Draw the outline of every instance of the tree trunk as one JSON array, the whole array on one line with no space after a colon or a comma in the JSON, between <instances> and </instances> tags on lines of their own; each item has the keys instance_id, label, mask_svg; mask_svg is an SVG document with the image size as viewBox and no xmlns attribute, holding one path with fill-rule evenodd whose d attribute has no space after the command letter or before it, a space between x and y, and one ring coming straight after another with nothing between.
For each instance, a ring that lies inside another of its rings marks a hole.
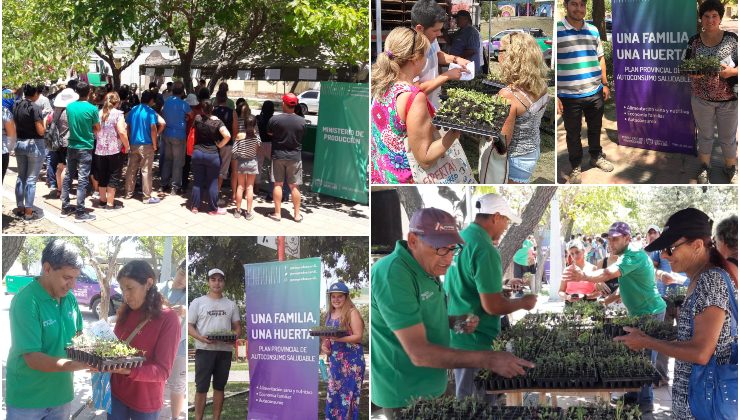
<instances>
[{"instance_id":1,"label":"tree trunk","mask_svg":"<svg viewBox=\"0 0 740 420\"><path fill-rule=\"evenodd\" d=\"M115 66L111 66L112 77L113 83L113 89L117 91L120 88L121 84L121 74L123 70L123 69L116 68Z\"/></svg>"},{"instance_id":2,"label":"tree trunk","mask_svg":"<svg viewBox=\"0 0 740 420\"><path fill-rule=\"evenodd\" d=\"M398 187L397 189L399 196L400 201L406 213L409 220L415 211L419 209L424 207L424 204L420 194L416 186L406 186L404 187Z\"/></svg>"},{"instance_id":3,"label":"tree trunk","mask_svg":"<svg viewBox=\"0 0 740 420\"><path fill-rule=\"evenodd\" d=\"M525 207L521 215L522 223L518 225L511 227L504 238L502 238L499 248L503 264L502 271L506 272L510 264L515 253L521 246L526 237L534 231L540 220L545 212L550 201L556 191L557 187L553 186L538 186L535 191L532 197Z\"/></svg>"},{"instance_id":4,"label":"tree trunk","mask_svg":"<svg viewBox=\"0 0 740 420\"><path fill-rule=\"evenodd\" d=\"M175 68L174 75L179 76L184 84L186 92L198 94L194 91L191 74L192 60L192 54L189 58L186 54L179 53L180 61L180 65Z\"/></svg>"},{"instance_id":5,"label":"tree trunk","mask_svg":"<svg viewBox=\"0 0 740 420\"><path fill-rule=\"evenodd\" d=\"M7 273L14 263L20 253L26 237L24 236L2 236L2 277L4 278Z\"/></svg>"},{"instance_id":6,"label":"tree trunk","mask_svg":"<svg viewBox=\"0 0 740 420\"><path fill-rule=\"evenodd\" d=\"M594 0L593 5L593 21L595 25L599 31L600 35L602 41L607 41L607 36L605 22L605 0Z\"/></svg>"}]
</instances>

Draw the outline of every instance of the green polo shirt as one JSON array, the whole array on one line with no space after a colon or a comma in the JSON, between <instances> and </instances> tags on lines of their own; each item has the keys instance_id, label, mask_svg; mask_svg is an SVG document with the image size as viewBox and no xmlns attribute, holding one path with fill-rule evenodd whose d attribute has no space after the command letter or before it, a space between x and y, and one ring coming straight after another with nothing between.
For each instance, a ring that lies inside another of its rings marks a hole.
<instances>
[{"instance_id":1,"label":"green polo shirt","mask_svg":"<svg viewBox=\"0 0 740 420\"><path fill-rule=\"evenodd\" d=\"M69 134L68 147L72 149L87 150L92 150L94 147L94 142L95 138L93 130L93 125L100 123L98 107L86 101L80 101L78 100L68 105L66 111L69 129Z\"/></svg>"},{"instance_id":2,"label":"green polo shirt","mask_svg":"<svg viewBox=\"0 0 740 420\"><path fill-rule=\"evenodd\" d=\"M534 245L532 241L526 239L523 243L521 249L517 250L513 258L513 261L518 264L524 266L528 266L529 253L529 249L533 247Z\"/></svg>"},{"instance_id":3,"label":"green polo shirt","mask_svg":"<svg viewBox=\"0 0 740 420\"><path fill-rule=\"evenodd\" d=\"M425 272L408 250L406 241L398 241L394 252L376 262L371 269L372 282L371 307L371 338L372 342L371 363L372 400L376 405L386 408L397 408L406 406L411 400L418 397L433 398L443 394L447 385L447 375L445 369L418 367L413 364L394 333L394 331L421 324L425 327L427 339L430 343L447 347L449 343L449 326L444 292L439 281Z\"/></svg>"},{"instance_id":4,"label":"green polo shirt","mask_svg":"<svg viewBox=\"0 0 740 420\"><path fill-rule=\"evenodd\" d=\"M654 267L647 253L638 245L630 244L623 254L619 257L616 263L620 271L619 284L620 294L623 303L627 308L630 316L657 314L666 310L666 304L658 292L655 281Z\"/></svg>"},{"instance_id":5,"label":"green polo shirt","mask_svg":"<svg viewBox=\"0 0 740 420\"><path fill-rule=\"evenodd\" d=\"M468 350L491 350L491 344L500 331L500 316L487 314L481 305L480 294L485 293L501 293L503 278L501 259L500 253L493 244L490 235L477 223L472 223L460 233L465 242L462 250L454 259L445 277L444 287L449 299L448 314L452 316L458 316L472 313L480 317L480 322L475 332L471 334L458 334L450 330L450 343L453 348Z\"/></svg>"},{"instance_id":6,"label":"green polo shirt","mask_svg":"<svg viewBox=\"0 0 740 420\"><path fill-rule=\"evenodd\" d=\"M58 302L48 294L38 281L34 280L11 300L10 315L11 347L8 355L7 370L7 405L19 408L43 408L63 405L73 400L73 372L43 372L32 369L27 365L23 357L26 353L39 352L55 358L66 358L65 350L77 332L82 330L82 317L75 296L70 292Z\"/></svg>"}]
</instances>

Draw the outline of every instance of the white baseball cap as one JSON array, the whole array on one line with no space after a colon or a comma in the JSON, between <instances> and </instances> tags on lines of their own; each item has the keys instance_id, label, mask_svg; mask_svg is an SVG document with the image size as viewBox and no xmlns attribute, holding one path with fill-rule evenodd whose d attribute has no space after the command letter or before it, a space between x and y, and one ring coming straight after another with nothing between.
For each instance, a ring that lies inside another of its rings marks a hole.
<instances>
[{"instance_id":1,"label":"white baseball cap","mask_svg":"<svg viewBox=\"0 0 740 420\"><path fill-rule=\"evenodd\" d=\"M59 93L57 95L54 99L53 107L66 108L69 104L78 100L79 96L73 89L69 88L65 88Z\"/></svg>"},{"instance_id":2,"label":"white baseball cap","mask_svg":"<svg viewBox=\"0 0 740 420\"><path fill-rule=\"evenodd\" d=\"M519 224L521 223L521 219L511 208L506 200L498 194L491 193L481 196L476 203L476 208L478 209L478 213L489 214L499 214L508 217L512 223Z\"/></svg>"},{"instance_id":3,"label":"white baseball cap","mask_svg":"<svg viewBox=\"0 0 740 420\"><path fill-rule=\"evenodd\" d=\"M188 94L185 100L188 105L193 106L197 106L199 103L198 98L195 94L191 93L192 94Z\"/></svg>"},{"instance_id":4,"label":"white baseball cap","mask_svg":"<svg viewBox=\"0 0 740 420\"><path fill-rule=\"evenodd\" d=\"M217 268L212 268L208 273L208 278L212 277L215 274L219 274L224 277L225 277L225 275L223 271Z\"/></svg>"}]
</instances>

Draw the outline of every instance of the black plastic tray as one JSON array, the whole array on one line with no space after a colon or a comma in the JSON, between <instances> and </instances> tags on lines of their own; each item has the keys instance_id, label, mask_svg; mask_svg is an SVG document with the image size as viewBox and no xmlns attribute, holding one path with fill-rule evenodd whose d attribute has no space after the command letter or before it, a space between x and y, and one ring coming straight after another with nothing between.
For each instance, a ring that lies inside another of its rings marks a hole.
<instances>
[{"instance_id":1,"label":"black plastic tray","mask_svg":"<svg viewBox=\"0 0 740 420\"><path fill-rule=\"evenodd\" d=\"M309 330L309 335L311 336L322 337L336 337L340 338L345 337L349 335L348 331L344 330L330 331L321 331Z\"/></svg>"},{"instance_id":2,"label":"black plastic tray","mask_svg":"<svg viewBox=\"0 0 740 420\"><path fill-rule=\"evenodd\" d=\"M219 334L213 335L209 334L205 337L209 340L213 341L230 342L235 342L236 340L236 335L234 334L227 335L225 334Z\"/></svg>"},{"instance_id":3,"label":"black plastic tray","mask_svg":"<svg viewBox=\"0 0 740 420\"><path fill-rule=\"evenodd\" d=\"M435 117L433 120L433 124L444 128L456 130L473 134L497 138L501 138L501 134L493 130L486 130L465 126Z\"/></svg>"},{"instance_id":4,"label":"black plastic tray","mask_svg":"<svg viewBox=\"0 0 740 420\"><path fill-rule=\"evenodd\" d=\"M496 81L494 81L486 79L487 80L482 80L482 83L486 85L494 87L500 89L502 89L506 87L506 84Z\"/></svg>"},{"instance_id":5,"label":"black plastic tray","mask_svg":"<svg viewBox=\"0 0 740 420\"><path fill-rule=\"evenodd\" d=\"M660 375L657 374L653 376L637 377L602 377L601 382L605 388L638 388L648 384L658 385L661 379Z\"/></svg>"},{"instance_id":6,"label":"black plastic tray","mask_svg":"<svg viewBox=\"0 0 740 420\"><path fill-rule=\"evenodd\" d=\"M104 358L96 355L91 352L91 349L84 349L71 347L67 347L66 350L67 355L70 359L84 363L96 368L101 371L109 371L124 368L135 368L141 366L146 359L142 356L132 356L120 358Z\"/></svg>"}]
</instances>

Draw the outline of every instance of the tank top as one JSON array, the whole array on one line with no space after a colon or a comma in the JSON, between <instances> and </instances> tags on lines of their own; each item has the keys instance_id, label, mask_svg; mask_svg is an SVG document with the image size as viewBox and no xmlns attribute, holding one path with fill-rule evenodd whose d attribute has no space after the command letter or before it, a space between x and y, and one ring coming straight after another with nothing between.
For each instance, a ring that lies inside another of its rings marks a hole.
<instances>
[{"instance_id":1,"label":"tank top","mask_svg":"<svg viewBox=\"0 0 740 420\"><path fill-rule=\"evenodd\" d=\"M419 89L406 83L394 83L380 100L373 99L371 109L372 117L371 138L371 177L372 183L381 184L408 184L413 183L413 176L406 153L407 135L407 128L405 122L401 121L396 109L397 97L406 92L412 92Z\"/></svg>"},{"instance_id":2,"label":"tank top","mask_svg":"<svg viewBox=\"0 0 740 420\"><path fill-rule=\"evenodd\" d=\"M515 87L508 87L504 89L508 89L514 96L525 108L525 112L521 115L517 116L513 132L512 140L509 146L509 156L514 157L524 155L539 150L540 144L540 125L549 97L547 93L542 96L538 100L533 102L526 93Z\"/></svg>"}]
</instances>

